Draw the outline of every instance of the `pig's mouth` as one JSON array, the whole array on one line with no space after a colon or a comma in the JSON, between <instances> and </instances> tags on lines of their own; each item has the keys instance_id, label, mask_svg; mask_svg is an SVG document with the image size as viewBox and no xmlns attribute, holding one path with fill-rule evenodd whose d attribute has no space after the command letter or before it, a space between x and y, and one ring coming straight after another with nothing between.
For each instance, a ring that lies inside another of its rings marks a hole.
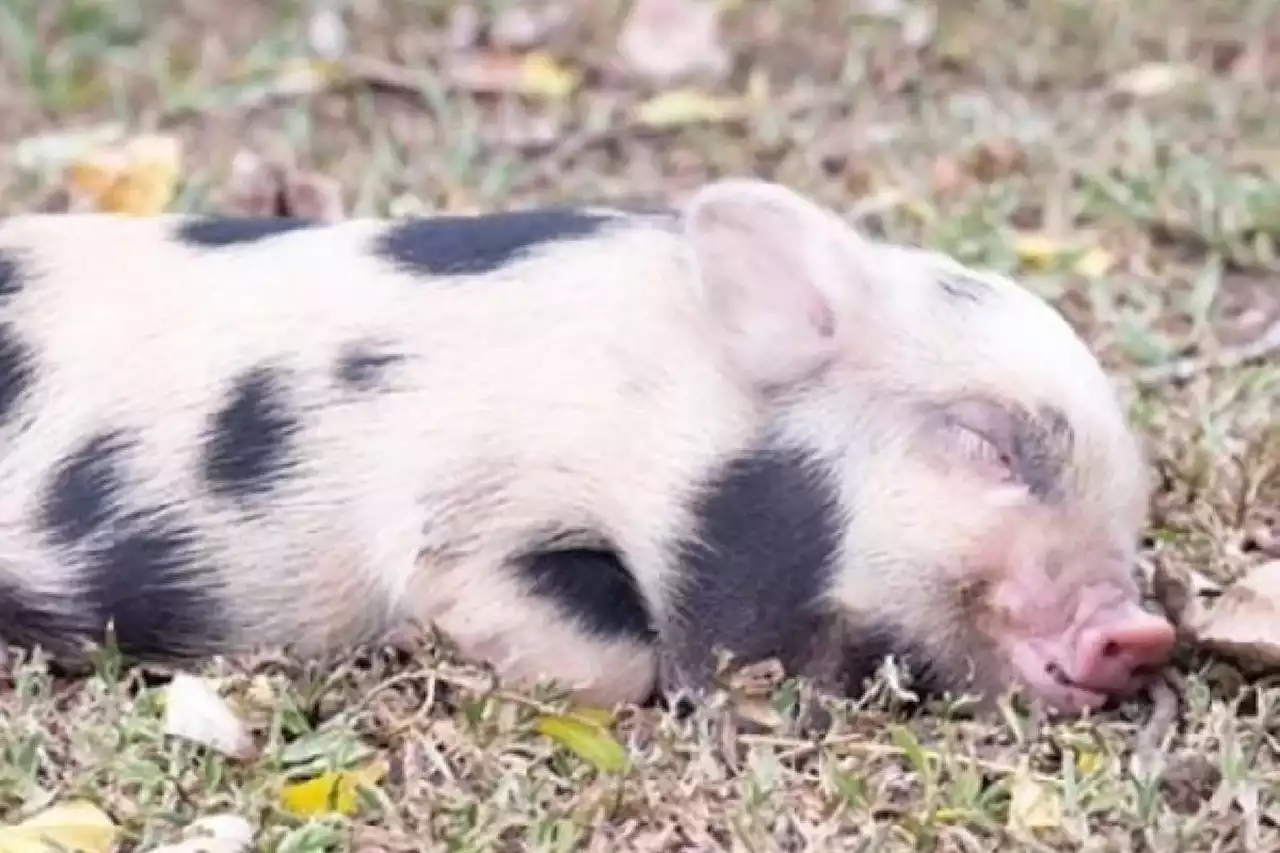
<instances>
[{"instance_id":1,"label":"pig's mouth","mask_svg":"<svg viewBox=\"0 0 1280 853\"><path fill-rule=\"evenodd\" d=\"M1056 709L1071 713L1080 713L1086 710L1097 710L1106 705L1113 697L1110 691L1094 688L1078 683L1069 677L1061 665L1054 661L1048 660L1039 666L1019 667L1022 679L1037 697Z\"/></svg>"},{"instance_id":2,"label":"pig's mouth","mask_svg":"<svg viewBox=\"0 0 1280 853\"><path fill-rule=\"evenodd\" d=\"M1125 684L1093 684L1072 678L1064 666L1051 656L1024 646L1014 657L1014 663L1022 679L1037 697L1056 709L1069 713L1081 713L1087 710L1101 710L1113 702L1136 694L1160 673L1160 666L1146 665L1134 668Z\"/></svg>"}]
</instances>

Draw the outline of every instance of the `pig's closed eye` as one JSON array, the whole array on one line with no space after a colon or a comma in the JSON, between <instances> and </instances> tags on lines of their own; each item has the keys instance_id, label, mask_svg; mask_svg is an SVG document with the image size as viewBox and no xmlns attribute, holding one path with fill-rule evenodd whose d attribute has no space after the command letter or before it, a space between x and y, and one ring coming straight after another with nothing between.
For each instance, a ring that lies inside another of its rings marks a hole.
<instances>
[{"instance_id":1,"label":"pig's closed eye","mask_svg":"<svg viewBox=\"0 0 1280 853\"><path fill-rule=\"evenodd\" d=\"M992 480L1003 483L1018 479L1016 469L1017 461L1013 456L1017 426L1014 416L1000 402L980 397L970 397L944 404L934 410L938 436L941 440L943 452L950 462L966 466Z\"/></svg>"},{"instance_id":2,"label":"pig's closed eye","mask_svg":"<svg viewBox=\"0 0 1280 853\"><path fill-rule=\"evenodd\" d=\"M1008 455L999 448L994 441L979 431L958 423L951 423L948 429L948 439L954 453L964 460L994 474L1001 479L1009 479L1013 477L1012 462Z\"/></svg>"}]
</instances>

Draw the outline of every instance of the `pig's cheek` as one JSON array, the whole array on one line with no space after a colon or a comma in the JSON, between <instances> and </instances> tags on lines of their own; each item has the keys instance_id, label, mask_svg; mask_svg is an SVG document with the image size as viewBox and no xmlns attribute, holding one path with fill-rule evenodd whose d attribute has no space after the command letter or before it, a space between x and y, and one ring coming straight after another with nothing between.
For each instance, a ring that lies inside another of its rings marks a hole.
<instances>
[{"instance_id":1,"label":"pig's cheek","mask_svg":"<svg viewBox=\"0 0 1280 853\"><path fill-rule=\"evenodd\" d=\"M1021 584L1010 581L998 584L994 587L991 599L993 630L1003 635L999 639L1006 641L1033 631L1035 624L1033 616L1034 607L1028 590Z\"/></svg>"}]
</instances>

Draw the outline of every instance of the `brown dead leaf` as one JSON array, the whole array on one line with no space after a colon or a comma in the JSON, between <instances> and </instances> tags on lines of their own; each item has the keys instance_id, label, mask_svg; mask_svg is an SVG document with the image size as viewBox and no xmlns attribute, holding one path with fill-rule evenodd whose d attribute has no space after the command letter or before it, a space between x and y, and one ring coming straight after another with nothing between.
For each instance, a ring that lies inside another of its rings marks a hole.
<instances>
[{"instance_id":1,"label":"brown dead leaf","mask_svg":"<svg viewBox=\"0 0 1280 853\"><path fill-rule=\"evenodd\" d=\"M232 161L230 177L224 190L222 204L228 214L257 217L295 217L325 221L336 221L346 216L340 184L335 180L315 172L300 170L286 160L265 158L248 151L240 151Z\"/></svg>"},{"instance_id":2,"label":"brown dead leaf","mask_svg":"<svg viewBox=\"0 0 1280 853\"><path fill-rule=\"evenodd\" d=\"M989 183L1024 169L1028 163L1026 153L1016 140L1005 138L997 138L983 141L970 152L966 163L968 171L977 179L985 183Z\"/></svg>"},{"instance_id":3,"label":"brown dead leaf","mask_svg":"<svg viewBox=\"0 0 1280 853\"><path fill-rule=\"evenodd\" d=\"M1195 624L1204 619L1207 597L1220 593L1220 587L1210 579L1188 567L1159 563L1152 567L1150 582L1153 597L1176 627Z\"/></svg>"},{"instance_id":4,"label":"brown dead leaf","mask_svg":"<svg viewBox=\"0 0 1280 853\"><path fill-rule=\"evenodd\" d=\"M1280 560L1274 560L1258 566L1225 588L1221 596L1199 616L1184 624L1196 643L1205 650L1233 659L1249 668L1280 668Z\"/></svg>"},{"instance_id":5,"label":"brown dead leaf","mask_svg":"<svg viewBox=\"0 0 1280 853\"><path fill-rule=\"evenodd\" d=\"M670 85L698 75L707 75L717 79L727 75L732 60L720 34L721 7L713 0L634 0L620 31L617 46L621 62L630 72L659 85Z\"/></svg>"}]
</instances>

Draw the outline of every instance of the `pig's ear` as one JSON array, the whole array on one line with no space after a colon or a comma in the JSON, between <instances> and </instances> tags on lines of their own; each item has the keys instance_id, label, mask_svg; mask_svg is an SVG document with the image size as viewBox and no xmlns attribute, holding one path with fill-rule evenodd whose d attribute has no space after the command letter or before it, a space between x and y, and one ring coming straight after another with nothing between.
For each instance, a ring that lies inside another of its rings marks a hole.
<instances>
[{"instance_id":1,"label":"pig's ear","mask_svg":"<svg viewBox=\"0 0 1280 853\"><path fill-rule=\"evenodd\" d=\"M752 380L764 386L783 385L803 379L826 366L836 356L839 325L849 319L840 309L851 300L861 298L857 287L866 283L866 242L831 213L780 185L751 179L728 179L711 183L694 194L685 207L685 232L691 243L707 305L727 337L730 355Z\"/></svg>"}]
</instances>

